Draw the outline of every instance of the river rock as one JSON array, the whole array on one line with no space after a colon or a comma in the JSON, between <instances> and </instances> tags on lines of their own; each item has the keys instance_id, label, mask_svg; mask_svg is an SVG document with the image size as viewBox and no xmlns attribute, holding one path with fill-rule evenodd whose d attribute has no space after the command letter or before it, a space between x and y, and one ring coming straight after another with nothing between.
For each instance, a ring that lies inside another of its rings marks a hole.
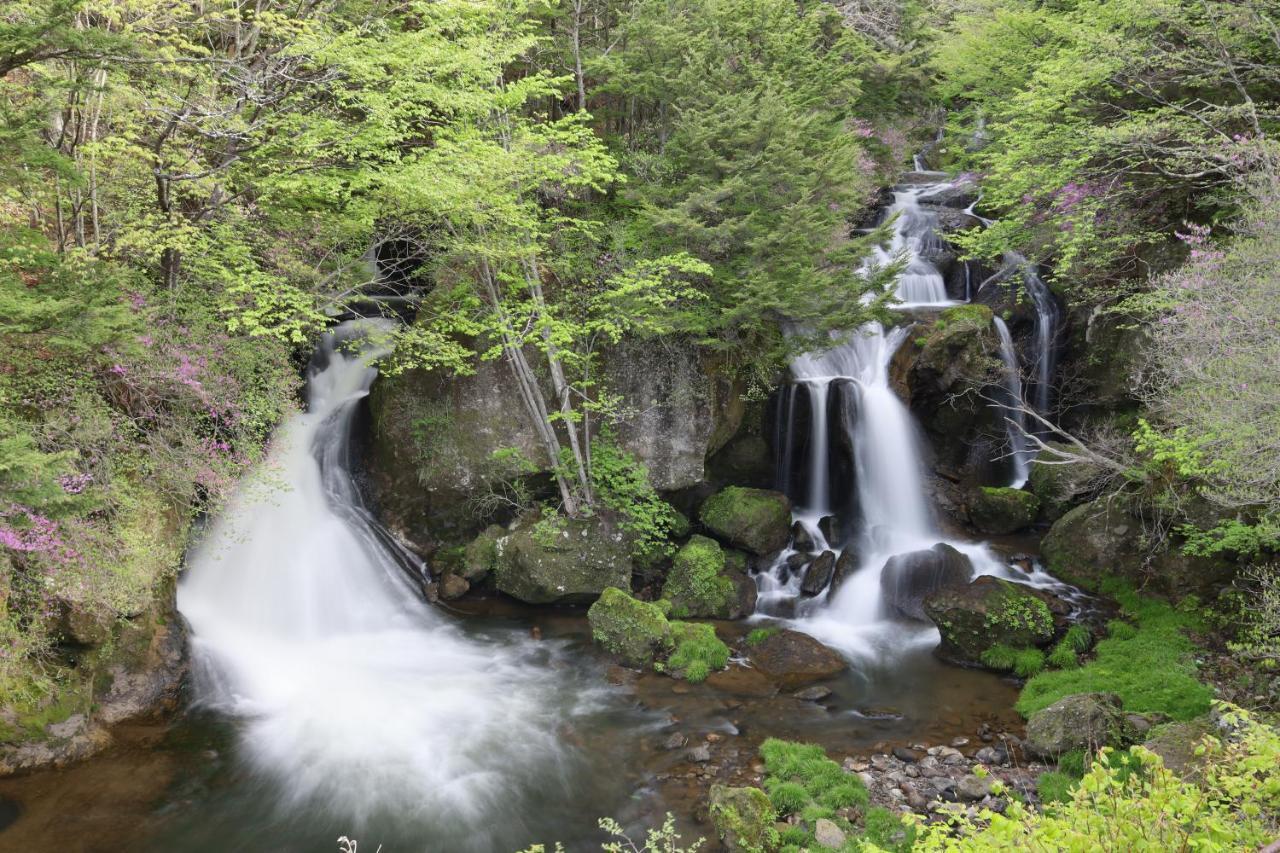
<instances>
[{"instance_id":1,"label":"river rock","mask_svg":"<svg viewBox=\"0 0 1280 853\"><path fill-rule=\"evenodd\" d=\"M843 849L846 843L846 835L832 820L821 818L816 821L814 832L815 840L819 846L827 849L838 850Z\"/></svg>"},{"instance_id":2,"label":"river rock","mask_svg":"<svg viewBox=\"0 0 1280 853\"><path fill-rule=\"evenodd\" d=\"M841 540L842 532L838 518L832 515L822 517L819 521L819 530L829 544L836 544Z\"/></svg>"},{"instance_id":3,"label":"river rock","mask_svg":"<svg viewBox=\"0 0 1280 853\"><path fill-rule=\"evenodd\" d=\"M1095 750L1103 746L1120 746L1127 740L1129 734L1126 727L1119 697L1109 693L1084 693L1070 695L1047 707L1032 714L1028 721L1025 745L1035 755L1052 758L1075 749Z\"/></svg>"},{"instance_id":4,"label":"river rock","mask_svg":"<svg viewBox=\"0 0 1280 853\"><path fill-rule=\"evenodd\" d=\"M449 572L440 578L438 586L440 599L451 600L460 598L470 590L470 583L464 578Z\"/></svg>"},{"instance_id":5,"label":"river rock","mask_svg":"<svg viewBox=\"0 0 1280 853\"><path fill-rule=\"evenodd\" d=\"M699 516L703 524L717 537L757 555L766 555L780 550L787 544L791 525L791 502L783 493L770 490L731 486L709 497L701 506Z\"/></svg>"},{"instance_id":6,"label":"river rock","mask_svg":"<svg viewBox=\"0 0 1280 853\"><path fill-rule=\"evenodd\" d=\"M750 614L754 608L756 586L741 569L732 566L718 543L707 537L694 535L676 554L662 590L662 597L671 602L671 615L676 618L699 618L738 619Z\"/></svg>"},{"instance_id":7,"label":"river rock","mask_svg":"<svg viewBox=\"0 0 1280 853\"><path fill-rule=\"evenodd\" d=\"M978 531L986 534L1001 535L1021 530L1034 522L1039 511L1039 500L1033 493L1019 489L1003 487L980 487L971 494L968 507L970 521Z\"/></svg>"},{"instance_id":8,"label":"river rock","mask_svg":"<svg viewBox=\"0 0 1280 853\"><path fill-rule=\"evenodd\" d=\"M928 618L938 626L942 639L939 653L944 659L967 665L981 665L982 654L994 645L1003 644L1016 648L1048 644L1055 634L1053 615L1044 600L1031 589L997 578L983 575L965 586L942 589L926 599L924 608Z\"/></svg>"},{"instance_id":9,"label":"river rock","mask_svg":"<svg viewBox=\"0 0 1280 853\"><path fill-rule=\"evenodd\" d=\"M797 552L788 556L785 560L785 564L789 575L798 575L802 574L807 566L813 562L813 556L806 553Z\"/></svg>"},{"instance_id":10,"label":"river rock","mask_svg":"<svg viewBox=\"0 0 1280 853\"><path fill-rule=\"evenodd\" d=\"M1091 592L1097 592L1106 576L1117 576L1163 593L1175 599L1190 594L1209 595L1219 585L1230 580L1236 568L1226 557L1199 557L1183 554L1175 537L1169 545L1152 553L1142 543L1143 521L1132 512L1123 498L1100 498L1069 511L1054 523L1042 541L1041 552L1048 570L1057 577Z\"/></svg>"},{"instance_id":11,"label":"river rock","mask_svg":"<svg viewBox=\"0 0 1280 853\"><path fill-rule=\"evenodd\" d=\"M709 813L718 837L730 853L752 853L772 848L776 843L777 831L773 825L777 815L767 795L763 790L753 787L730 787L716 783L711 788L709 796Z\"/></svg>"},{"instance_id":12,"label":"river rock","mask_svg":"<svg viewBox=\"0 0 1280 853\"><path fill-rule=\"evenodd\" d=\"M827 550L820 555L809 565L801 585L801 591L803 595L812 597L821 594L831 582L834 573L836 557L833 551Z\"/></svg>"},{"instance_id":13,"label":"river rock","mask_svg":"<svg viewBox=\"0 0 1280 853\"><path fill-rule=\"evenodd\" d=\"M471 583L476 583L487 577L495 568L498 560L499 544L507 535L507 530L499 525L490 525L473 539L465 548L462 563L457 573Z\"/></svg>"},{"instance_id":14,"label":"river rock","mask_svg":"<svg viewBox=\"0 0 1280 853\"><path fill-rule=\"evenodd\" d=\"M797 521L793 523L791 530L791 547L799 552L812 553L816 550L816 543L812 535L802 522Z\"/></svg>"},{"instance_id":15,"label":"river rock","mask_svg":"<svg viewBox=\"0 0 1280 853\"><path fill-rule=\"evenodd\" d=\"M603 516L579 519L556 518L551 522L523 523L500 541L494 575L497 588L508 595L531 604L582 603L592 601L607 587L629 588L633 569L627 539Z\"/></svg>"},{"instance_id":16,"label":"river rock","mask_svg":"<svg viewBox=\"0 0 1280 853\"><path fill-rule=\"evenodd\" d=\"M938 543L931 548L893 556L886 563L881 573L880 582L885 601L901 616L922 621L928 620L924 601L939 590L963 586L968 583L973 571L972 564L968 557L946 543Z\"/></svg>"},{"instance_id":17,"label":"river rock","mask_svg":"<svg viewBox=\"0 0 1280 853\"><path fill-rule=\"evenodd\" d=\"M847 664L841 656L806 634L784 629L770 635L747 647L748 656L752 666L772 679L784 689L790 689L810 682L823 680L834 676L847 669Z\"/></svg>"},{"instance_id":18,"label":"river rock","mask_svg":"<svg viewBox=\"0 0 1280 853\"><path fill-rule=\"evenodd\" d=\"M858 570L858 557L856 552L851 546L842 550L835 563L830 585L831 595L835 594L843 583Z\"/></svg>"},{"instance_id":19,"label":"river rock","mask_svg":"<svg viewBox=\"0 0 1280 853\"><path fill-rule=\"evenodd\" d=\"M980 777L973 774L969 774L960 779L956 784L955 789L956 793L960 799L968 801L980 801L991 793L994 780L989 776Z\"/></svg>"},{"instance_id":20,"label":"river rock","mask_svg":"<svg viewBox=\"0 0 1280 853\"><path fill-rule=\"evenodd\" d=\"M798 691L793 694L794 697L803 701L817 702L827 698L832 694L831 688L819 685L815 685Z\"/></svg>"},{"instance_id":21,"label":"river rock","mask_svg":"<svg viewBox=\"0 0 1280 853\"><path fill-rule=\"evenodd\" d=\"M588 611L588 620L595 641L627 665L639 668L652 666L655 660L665 656L674 646L671 626L659 605L640 601L618 588L606 588Z\"/></svg>"}]
</instances>

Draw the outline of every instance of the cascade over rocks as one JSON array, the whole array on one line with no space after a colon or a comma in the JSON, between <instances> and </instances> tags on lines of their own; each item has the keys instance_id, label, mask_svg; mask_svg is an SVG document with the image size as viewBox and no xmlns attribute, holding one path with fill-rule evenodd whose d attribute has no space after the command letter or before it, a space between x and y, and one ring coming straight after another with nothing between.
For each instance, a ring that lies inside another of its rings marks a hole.
<instances>
[{"instance_id":1,"label":"cascade over rocks","mask_svg":"<svg viewBox=\"0 0 1280 853\"><path fill-rule=\"evenodd\" d=\"M1039 499L1033 493L1019 489L1003 487L979 487L970 496L968 511L970 520L976 529L983 533L997 535L1008 534L1025 528L1036 520L1039 510Z\"/></svg>"},{"instance_id":2,"label":"cascade over rocks","mask_svg":"<svg viewBox=\"0 0 1280 853\"><path fill-rule=\"evenodd\" d=\"M940 630L942 641L937 653L942 659L965 665L982 665L982 654L995 645L1002 644L1016 648L1045 645L1053 639L1055 628L1053 614L1043 598L1034 591L1018 584L988 576L981 576L965 586L945 588L927 598L924 607L927 616Z\"/></svg>"},{"instance_id":3,"label":"cascade over rocks","mask_svg":"<svg viewBox=\"0 0 1280 853\"><path fill-rule=\"evenodd\" d=\"M543 526L526 521L499 540L494 575L496 587L508 595L531 604L568 603L583 603L594 600L608 587L629 588L633 568L627 539L602 516L580 519L557 518L554 525Z\"/></svg>"},{"instance_id":4,"label":"cascade over rocks","mask_svg":"<svg viewBox=\"0 0 1280 853\"><path fill-rule=\"evenodd\" d=\"M787 544L791 526L791 502L784 494L775 491L732 486L713 495L704 502L699 511L699 519L714 535L729 543L761 556L779 551Z\"/></svg>"},{"instance_id":5,"label":"cascade over rocks","mask_svg":"<svg viewBox=\"0 0 1280 853\"><path fill-rule=\"evenodd\" d=\"M910 552L893 556L885 564L880 576L880 584L885 603L901 616L922 621L928 620L925 603L928 598L943 589L962 587L969 583L973 573L972 563L968 557L946 543L938 543L929 549Z\"/></svg>"},{"instance_id":6,"label":"cascade over rocks","mask_svg":"<svg viewBox=\"0 0 1280 853\"><path fill-rule=\"evenodd\" d=\"M801 585L801 591L803 595L812 597L820 594L831 582L834 574L836 562L836 556L833 551L827 550L821 554L809 565Z\"/></svg>"}]
</instances>

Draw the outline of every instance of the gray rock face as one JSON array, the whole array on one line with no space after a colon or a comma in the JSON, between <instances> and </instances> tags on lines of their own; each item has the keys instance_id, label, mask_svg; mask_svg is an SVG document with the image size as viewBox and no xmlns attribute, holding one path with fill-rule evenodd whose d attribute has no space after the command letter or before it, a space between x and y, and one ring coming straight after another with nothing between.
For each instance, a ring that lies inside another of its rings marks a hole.
<instances>
[{"instance_id":1,"label":"gray rock face","mask_svg":"<svg viewBox=\"0 0 1280 853\"><path fill-rule=\"evenodd\" d=\"M930 549L896 555L887 561L881 575L881 587L886 602L902 617L923 621L928 621L924 600L942 589L963 587L968 584L973 572L972 564L968 557L946 543L938 543Z\"/></svg>"},{"instance_id":2,"label":"gray rock face","mask_svg":"<svg viewBox=\"0 0 1280 853\"><path fill-rule=\"evenodd\" d=\"M842 550L836 561L831 581L831 593L833 596L840 587L858 568L858 556L852 547Z\"/></svg>"},{"instance_id":3,"label":"gray rock face","mask_svg":"<svg viewBox=\"0 0 1280 853\"><path fill-rule=\"evenodd\" d=\"M820 555L809 565L801 585L801 591L803 595L812 597L821 594L831 582L835 570L836 556L833 551L827 550Z\"/></svg>"},{"instance_id":4,"label":"gray rock face","mask_svg":"<svg viewBox=\"0 0 1280 853\"><path fill-rule=\"evenodd\" d=\"M557 531L540 530L531 524L519 527L498 541L498 553L494 575L497 589L513 597L532 604L565 603L583 603L595 600L608 586L629 590L632 571L632 564L626 539L601 517L579 520L561 519Z\"/></svg>"},{"instance_id":5,"label":"gray rock face","mask_svg":"<svg viewBox=\"0 0 1280 853\"><path fill-rule=\"evenodd\" d=\"M1119 697L1108 693L1086 693L1067 696L1052 705L1031 715L1027 725L1026 747L1034 754L1047 757L1054 757L1074 749L1094 749L1104 746L1118 746L1126 741L1128 733Z\"/></svg>"}]
</instances>

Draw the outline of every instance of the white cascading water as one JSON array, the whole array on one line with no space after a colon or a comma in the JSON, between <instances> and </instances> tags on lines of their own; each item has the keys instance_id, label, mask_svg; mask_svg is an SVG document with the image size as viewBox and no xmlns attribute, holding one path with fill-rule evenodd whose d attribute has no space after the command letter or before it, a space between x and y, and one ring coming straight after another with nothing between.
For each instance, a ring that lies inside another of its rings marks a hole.
<instances>
[{"instance_id":1,"label":"white cascading water","mask_svg":"<svg viewBox=\"0 0 1280 853\"><path fill-rule=\"evenodd\" d=\"M870 262L871 266L884 267L902 258L906 263L897 283L897 295L903 307L955 304L948 299L944 279L941 273L928 257L941 251L943 247L938 232L937 215L921 207L918 200L921 196L946 186L947 182L941 181L904 187L895 190L893 203L888 210L887 217L895 217L890 244L886 247L875 247Z\"/></svg>"},{"instance_id":2,"label":"white cascading water","mask_svg":"<svg viewBox=\"0 0 1280 853\"><path fill-rule=\"evenodd\" d=\"M1029 473L1029 462L1026 435L1026 416L1021 407L1024 402L1020 367L1009 329L1002 318L995 316L994 323L1000 344L1000 353L1004 368L1004 414L1009 447L1009 455L1013 470L1011 487L1020 488L1026 483Z\"/></svg>"},{"instance_id":3,"label":"white cascading water","mask_svg":"<svg viewBox=\"0 0 1280 853\"><path fill-rule=\"evenodd\" d=\"M239 720L243 753L256 772L272 781L283 808L310 806L320 814L349 817L353 828L385 815L430 827L431 838L417 850L496 850L491 832L521 824L523 792L556 786L566 759L557 730L573 712L563 697L572 692L560 677L535 662L537 642L507 633L474 641L424 602L360 502L346 457L354 411L376 375L365 359L339 346L360 337L360 323L352 323L325 339L322 363L309 371L307 411L293 416L277 435L267 464L244 487L193 554L178 590L178 607L190 625L198 702Z\"/></svg>"}]
</instances>

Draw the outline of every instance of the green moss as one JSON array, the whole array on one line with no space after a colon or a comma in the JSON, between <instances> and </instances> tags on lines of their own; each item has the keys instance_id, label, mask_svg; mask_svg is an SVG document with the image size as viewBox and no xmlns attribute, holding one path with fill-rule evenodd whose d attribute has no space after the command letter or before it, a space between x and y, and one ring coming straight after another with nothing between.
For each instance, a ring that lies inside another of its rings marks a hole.
<instances>
[{"instance_id":1,"label":"green moss","mask_svg":"<svg viewBox=\"0 0 1280 853\"><path fill-rule=\"evenodd\" d=\"M1037 793L1042 803L1064 803L1071 799L1077 784L1076 778L1061 772L1049 772L1039 775L1037 782Z\"/></svg>"},{"instance_id":2,"label":"green moss","mask_svg":"<svg viewBox=\"0 0 1280 853\"><path fill-rule=\"evenodd\" d=\"M620 589L611 587L606 589L587 612L594 640L629 665L643 667L652 665L674 647L673 630L660 606L640 601Z\"/></svg>"},{"instance_id":3,"label":"green moss","mask_svg":"<svg viewBox=\"0 0 1280 853\"><path fill-rule=\"evenodd\" d=\"M717 637L713 626L703 623L671 622L670 627L675 649L665 664L666 670L693 683L702 682L711 672L723 669L727 664L730 654L729 648Z\"/></svg>"},{"instance_id":4,"label":"green moss","mask_svg":"<svg viewBox=\"0 0 1280 853\"><path fill-rule=\"evenodd\" d=\"M1142 597L1130 588L1112 585L1108 586L1122 607L1123 614L1134 623L1112 622L1109 626L1109 636L1097 644L1094 658L1078 668L1041 673L1026 684L1016 707L1026 717L1066 696L1077 693L1108 692L1119 695L1126 710L1139 713L1154 712L1164 713L1177 720L1189 719L1207 711L1212 697L1212 691L1196 679L1196 665L1193 658L1194 647L1184 631L1197 625L1194 616L1179 612L1164 602Z\"/></svg>"},{"instance_id":5,"label":"green moss","mask_svg":"<svg viewBox=\"0 0 1280 853\"><path fill-rule=\"evenodd\" d=\"M1053 629L1053 619L1046 603L1042 600L1011 585L1002 589L996 605L987 612L986 619L987 628L1004 632L1027 632L1033 635L1041 635L1050 634Z\"/></svg>"},{"instance_id":6,"label":"green moss","mask_svg":"<svg viewBox=\"0 0 1280 853\"><path fill-rule=\"evenodd\" d=\"M966 304L948 308L942 311L934 324L935 329L942 330L958 325L985 327L991 324L994 315L991 309L987 306L979 304Z\"/></svg>"},{"instance_id":7,"label":"green moss","mask_svg":"<svg viewBox=\"0 0 1280 853\"><path fill-rule=\"evenodd\" d=\"M1055 645L1046 659L1047 664L1052 668L1061 669L1069 669L1077 667L1079 663L1077 652L1064 640Z\"/></svg>"},{"instance_id":8,"label":"green moss","mask_svg":"<svg viewBox=\"0 0 1280 853\"><path fill-rule=\"evenodd\" d=\"M783 849L816 849L812 828L817 819L831 819L849 836L851 850L862 849L864 841L874 841L873 830L886 839L901 836L899 843L909 837L902 824L892 825L877 814L876 823L867 825L867 834L863 837L861 828L847 817L867 814L869 798L866 788L855 774L847 773L818 746L770 738L760 748L766 769L765 787L780 817L795 816L801 820L798 825L782 833ZM888 846L889 850L910 849L906 847Z\"/></svg>"},{"instance_id":9,"label":"green moss","mask_svg":"<svg viewBox=\"0 0 1280 853\"><path fill-rule=\"evenodd\" d=\"M1091 631L1086 625L1076 624L1069 627L1060 643L1079 653L1085 653L1092 645L1093 639Z\"/></svg>"},{"instance_id":10,"label":"green moss","mask_svg":"<svg viewBox=\"0 0 1280 853\"><path fill-rule=\"evenodd\" d=\"M875 807L868 810L864 819L865 839L881 850L893 853L909 853L915 845L917 831L914 825L903 820L884 807Z\"/></svg>"},{"instance_id":11,"label":"green moss","mask_svg":"<svg viewBox=\"0 0 1280 853\"><path fill-rule=\"evenodd\" d=\"M703 524L718 536L757 554L763 555L779 550L786 544L791 524L791 509L789 500L779 492L734 486L725 489L707 499L700 508L699 516Z\"/></svg>"},{"instance_id":12,"label":"green moss","mask_svg":"<svg viewBox=\"0 0 1280 853\"><path fill-rule=\"evenodd\" d=\"M715 784L710 791L710 816L720 839L730 849L747 853L767 853L778 848L780 842L778 830L774 827L776 811L767 794L760 789L750 787L732 788Z\"/></svg>"},{"instance_id":13,"label":"green moss","mask_svg":"<svg viewBox=\"0 0 1280 853\"><path fill-rule=\"evenodd\" d=\"M1021 678L1028 678L1039 672L1044 667L1045 655L1041 650L1034 648L1015 648L1005 644L996 644L982 653L981 662L987 667L998 670L1012 671Z\"/></svg>"},{"instance_id":14,"label":"green moss","mask_svg":"<svg viewBox=\"0 0 1280 853\"><path fill-rule=\"evenodd\" d=\"M781 629L775 626L756 628L749 632L746 637L746 642L748 646L754 646L759 644L771 637L779 633Z\"/></svg>"},{"instance_id":15,"label":"green moss","mask_svg":"<svg viewBox=\"0 0 1280 853\"><path fill-rule=\"evenodd\" d=\"M1040 506L1039 498L1031 492L1007 487L982 487L973 495L969 512L971 521L981 531L993 534L1010 533L1026 527L1034 522L1039 512Z\"/></svg>"},{"instance_id":16,"label":"green moss","mask_svg":"<svg viewBox=\"0 0 1280 853\"><path fill-rule=\"evenodd\" d=\"M725 576L726 558L718 543L706 537L696 535L677 552L662 592L662 597L672 602L671 615L680 618L693 617L732 618L738 591L732 580Z\"/></svg>"}]
</instances>

